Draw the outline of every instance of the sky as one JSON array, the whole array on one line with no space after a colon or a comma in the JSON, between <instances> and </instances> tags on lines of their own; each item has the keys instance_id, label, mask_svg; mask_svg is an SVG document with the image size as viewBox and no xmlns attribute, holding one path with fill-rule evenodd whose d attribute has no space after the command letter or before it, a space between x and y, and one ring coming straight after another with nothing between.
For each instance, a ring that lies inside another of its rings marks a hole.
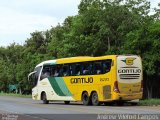
<instances>
[{"instance_id":1,"label":"sky","mask_svg":"<svg viewBox=\"0 0 160 120\"><path fill-rule=\"evenodd\" d=\"M55 27L58 23L62 23L66 17L67 18L69 16L73 16L77 14L78 14L78 6L80 2L80 0L0 0L0 46L7 46L14 42L23 45L25 41L28 38L30 38L30 33L34 32L35 31L44 31L51 28L52 26ZM160 0L150 0L151 4L151 7L156 7L159 1Z\"/></svg>"},{"instance_id":2,"label":"sky","mask_svg":"<svg viewBox=\"0 0 160 120\"><path fill-rule=\"evenodd\" d=\"M20 45L24 44L25 40L27 40L27 38L30 38L30 33L34 32L35 31L44 31L51 28L51 26L55 27L58 23L62 23L67 16L72 16L78 14L78 6L80 2L80 0L0 0L0 46L7 46L14 42L20 44Z\"/></svg>"}]
</instances>

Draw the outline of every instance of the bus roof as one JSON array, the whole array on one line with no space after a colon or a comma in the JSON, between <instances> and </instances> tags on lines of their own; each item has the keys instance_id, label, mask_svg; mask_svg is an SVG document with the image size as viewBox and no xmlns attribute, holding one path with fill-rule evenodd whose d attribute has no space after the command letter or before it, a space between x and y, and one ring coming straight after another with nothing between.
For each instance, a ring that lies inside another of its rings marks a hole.
<instances>
[{"instance_id":1,"label":"bus roof","mask_svg":"<svg viewBox=\"0 0 160 120\"><path fill-rule=\"evenodd\" d=\"M44 61L37 65L36 67L43 66L45 64L56 64L56 60L46 60L48 61Z\"/></svg>"},{"instance_id":2,"label":"bus roof","mask_svg":"<svg viewBox=\"0 0 160 120\"><path fill-rule=\"evenodd\" d=\"M88 61L98 60L109 59L113 59L118 55L108 55L104 56L93 57L87 56L81 56L75 57L65 58L57 59L56 63L58 64L67 63L81 62Z\"/></svg>"},{"instance_id":3,"label":"bus roof","mask_svg":"<svg viewBox=\"0 0 160 120\"><path fill-rule=\"evenodd\" d=\"M62 58L53 60L49 60L42 62L35 67L43 66L45 64L61 64L66 63L81 62L86 61L99 60L108 59L112 59L118 55L107 55L105 56L92 57L90 56L82 56L74 57Z\"/></svg>"},{"instance_id":4,"label":"bus roof","mask_svg":"<svg viewBox=\"0 0 160 120\"><path fill-rule=\"evenodd\" d=\"M57 63L60 63L58 64L63 63L68 63L77 62L84 61L93 60L94 58L95 57L85 56L79 56L77 57L73 57L65 58L57 59Z\"/></svg>"}]
</instances>

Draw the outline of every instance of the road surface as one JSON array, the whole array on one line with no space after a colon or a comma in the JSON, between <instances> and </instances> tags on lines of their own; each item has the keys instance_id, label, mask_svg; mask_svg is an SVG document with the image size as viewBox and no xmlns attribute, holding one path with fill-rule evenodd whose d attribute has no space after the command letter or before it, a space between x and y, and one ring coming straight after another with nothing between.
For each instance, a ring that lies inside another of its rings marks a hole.
<instances>
[{"instance_id":1,"label":"road surface","mask_svg":"<svg viewBox=\"0 0 160 120\"><path fill-rule=\"evenodd\" d=\"M89 120L106 119L110 117L113 119L118 119L117 116L113 116L116 114L118 115L121 114L127 115L137 114L141 115L142 114L158 114L160 115L160 106L133 106L129 105L121 106L107 106L103 105L99 106L85 106L78 102L72 102L68 105L66 105L62 102L52 102L49 104L44 104L43 105L41 101L35 101L30 98L25 98L6 96L0 96L0 112L1 114L0 119L5 120L6 120L7 117L11 119L11 118L15 120L59 120L57 119L66 120ZM151 116L156 119L156 118L160 119L160 116ZM136 117L137 119L137 116L131 116L132 118Z\"/></svg>"}]
</instances>

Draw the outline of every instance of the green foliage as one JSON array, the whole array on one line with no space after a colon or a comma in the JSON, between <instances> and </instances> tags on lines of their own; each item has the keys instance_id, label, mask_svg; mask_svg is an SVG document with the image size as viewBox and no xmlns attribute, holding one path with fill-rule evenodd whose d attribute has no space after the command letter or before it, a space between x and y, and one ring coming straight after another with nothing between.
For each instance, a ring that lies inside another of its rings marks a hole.
<instances>
[{"instance_id":1,"label":"green foliage","mask_svg":"<svg viewBox=\"0 0 160 120\"><path fill-rule=\"evenodd\" d=\"M147 106L156 105L160 105L160 99L147 99L149 100L145 99L147 100L139 100L141 101L137 104L146 106L147 104Z\"/></svg>"},{"instance_id":2,"label":"green foliage","mask_svg":"<svg viewBox=\"0 0 160 120\"><path fill-rule=\"evenodd\" d=\"M156 8L154 14L150 16L150 3L146 0L82 0L78 8L78 15L74 16L70 16L65 19L63 24L59 24L55 27L53 27L49 30L43 31L36 31L32 33L30 38L26 40L25 44L23 46L17 45L14 43L5 48L1 47L0 50L0 90L7 91L7 85L10 83L14 84L18 84L20 89L29 89L30 86L27 77L28 73L32 71L37 64L45 60L65 57L78 56L97 56L111 54L136 54L141 56L143 61L144 77L145 97L160 97L160 92L154 93L155 89L160 90L157 84L159 84L160 72L160 7Z\"/></svg>"}]
</instances>

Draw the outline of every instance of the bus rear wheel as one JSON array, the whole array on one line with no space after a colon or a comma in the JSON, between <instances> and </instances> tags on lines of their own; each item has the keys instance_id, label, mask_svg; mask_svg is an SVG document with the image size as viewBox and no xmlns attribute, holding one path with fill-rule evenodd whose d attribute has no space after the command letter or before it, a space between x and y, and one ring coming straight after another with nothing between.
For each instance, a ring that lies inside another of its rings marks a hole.
<instances>
[{"instance_id":1,"label":"bus rear wheel","mask_svg":"<svg viewBox=\"0 0 160 120\"><path fill-rule=\"evenodd\" d=\"M42 98L43 104L48 104L50 102L47 100L46 93L44 91L42 94Z\"/></svg>"},{"instance_id":2,"label":"bus rear wheel","mask_svg":"<svg viewBox=\"0 0 160 120\"><path fill-rule=\"evenodd\" d=\"M100 103L98 99L98 95L97 92L93 92L91 96L91 99L92 103L94 106L98 106Z\"/></svg>"},{"instance_id":3,"label":"bus rear wheel","mask_svg":"<svg viewBox=\"0 0 160 120\"><path fill-rule=\"evenodd\" d=\"M91 101L90 103L90 98L88 94L88 92L84 92L82 95L82 99L83 105L90 105Z\"/></svg>"}]
</instances>

